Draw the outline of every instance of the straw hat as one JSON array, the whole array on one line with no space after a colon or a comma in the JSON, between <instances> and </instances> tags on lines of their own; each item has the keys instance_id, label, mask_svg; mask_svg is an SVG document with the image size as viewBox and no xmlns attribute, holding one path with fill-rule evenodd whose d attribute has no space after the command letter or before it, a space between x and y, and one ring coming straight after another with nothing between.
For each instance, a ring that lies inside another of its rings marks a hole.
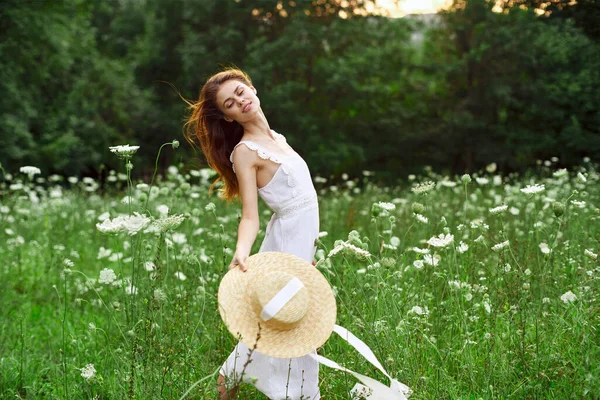
<instances>
[{"instance_id":1,"label":"straw hat","mask_svg":"<svg viewBox=\"0 0 600 400\"><path fill-rule=\"evenodd\" d=\"M256 344L256 351L269 356L281 358L291 358L306 355L326 342L332 332L336 319L336 302L330 285L323 275L312 264L297 256L282 252L261 252L246 258L247 271L243 272L240 268L234 268L228 271L221 281L218 292L218 302L220 315L231 333L235 336L241 335L240 341L250 348ZM257 336L260 324L260 337L257 342Z\"/></svg>"}]
</instances>

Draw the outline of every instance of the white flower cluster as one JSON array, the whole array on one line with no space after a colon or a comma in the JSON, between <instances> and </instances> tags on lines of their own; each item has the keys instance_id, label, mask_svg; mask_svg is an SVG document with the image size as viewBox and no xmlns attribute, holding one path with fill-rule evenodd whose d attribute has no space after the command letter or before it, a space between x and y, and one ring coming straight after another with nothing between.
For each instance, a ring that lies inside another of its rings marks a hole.
<instances>
[{"instance_id":1,"label":"white flower cluster","mask_svg":"<svg viewBox=\"0 0 600 400\"><path fill-rule=\"evenodd\" d=\"M593 253L591 250L585 249L584 252L585 255L591 259L596 260L598 258L598 254Z\"/></svg>"},{"instance_id":2,"label":"white flower cluster","mask_svg":"<svg viewBox=\"0 0 600 400\"><path fill-rule=\"evenodd\" d=\"M440 183L442 186L449 187L454 187L458 184L456 182L448 180L442 180L444 181L440 181Z\"/></svg>"},{"instance_id":3,"label":"white flower cluster","mask_svg":"<svg viewBox=\"0 0 600 400\"><path fill-rule=\"evenodd\" d=\"M430 252L430 250L426 248L427 249L422 249L417 247L413 247L408 249L420 254L429 254Z\"/></svg>"},{"instance_id":4,"label":"white flower cluster","mask_svg":"<svg viewBox=\"0 0 600 400\"><path fill-rule=\"evenodd\" d=\"M430 254L426 254L425 256L424 254L423 261L427 264L433 266L437 266L442 257L437 254L432 255Z\"/></svg>"},{"instance_id":5,"label":"white flower cluster","mask_svg":"<svg viewBox=\"0 0 600 400\"><path fill-rule=\"evenodd\" d=\"M492 214L498 214L502 212L507 210L508 206L506 205L502 205L497 207L489 209L489 212Z\"/></svg>"},{"instance_id":6,"label":"white flower cluster","mask_svg":"<svg viewBox=\"0 0 600 400\"><path fill-rule=\"evenodd\" d=\"M435 188L435 183L431 181L427 181L417 184L411 188L411 192L418 194L422 194L430 191Z\"/></svg>"},{"instance_id":7,"label":"white flower cluster","mask_svg":"<svg viewBox=\"0 0 600 400\"><path fill-rule=\"evenodd\" d=\"M545 190L545 188L544 184L535 184L533 185L528 185L524 188L520 189L521 192L528 194L535 194L541 192Z\"/></svg>"},{"instance_id":8,"label":"white flower cluster","mask_svg":"<svg viewBox=\"0 0 600 400\"><path fill-rule=\"evenodd\" d=\"M419 306L413 306L413 308L407 312L409 313L407 314L414 314L412 313L419 315L428 315L429 313L429 311L427 307L426 306L423 308Z\"/></svg>"},{"instance_id":9,"label":"white flower cluster","mask_svg":"<svg viewBox=\"0 0 600 400\"><path fill-rule=\"evenodd\" d=\"M127 144L128 145L123 145L113 146L109 147L110 151L117 155L118 157L123 158L128 158L130 157L138 150L140 146L131 146Z\"/></svg>"},{"instance_id":10,"label":"white flower cluster","mask_svg":"<svg viewBox=\"0 0 600 400\"><path fill-rule=\"evenodd\" d=\"M508 246L509 244L509 240L502 242L495 245L490 248L494 251L498 251Z\"/></svg>"},{"instance_id":11,"label":"white flower cluster","mask_svg":"<svg viewBox=\"0 0 600 400\"><path fill-rule=\"evenodd\" d=\"M572 291L567 291L567 292L562 295L561 295L560 299L565 303L571 303L578 299L577 298L574 293L570 292Z\"/></svg>"},{"instance_id":12,"label":"white flower cluster","mask_svg":"<svg viewBox=\"0 0 600 400\"><path fill-rule=\"evenodd\" d=\"M32 179L34 175L42 173L40 172L42 171L38 168L33 166L24 166L20 168L20 172L28 175L30 179Z\"/></svg>"},{"instance_id":13,"label":"white flower cluster","mask_svg":"<svg viewBox=\"0 0 600 400\"><path fill-rule=\"evenodd\" d=\"M448 234L444 235L443 233L436 236L438 237L434 236L427 241L428 244L435 247L445 247L452 243L454 239L454 235Z\"/></svg>"},{"instance_id":14,"label":"white flower cluster","mask_svg":"<svg viewBox=\"0 0 600 400\"><path fill-rule=\"evenodd\" d=\"M96 370L93 364L89 363L91 364L87 364L84 368L80 368L81 372L81 376L87 380L94 378L96 374Z\"/></svg>"},{"instance_id":15,"label":"white flower cluster","mask_svg":"<svg viewBox=\"0 0 600 400\"><path fill-rule=\"evenodd\" d=\"M147 226L151 220L147 217L134 211L134 215L127 215L115 217L112 221L109 217L101 223L96 224L97 229L103 233L116 233L125 232L132 236L136 234Z\"/></svg>"},{"instance_id":16,"label":"white flower cluster","mask_svg":"<svg viewBox=\"0 0 600 400\"><path fill-rule=\"evenodd\" d=\"M457 250L459 253L463 253L467 251L469 247L468 245L461 241L460 242L458 248L457 246Z\"/></svg>"},{"instance_id":17,"label":"white flower cluster","mask_svg":"<svg viewBox=\"0 0 600 400\"><path fill-rule=\"evenodd\" d=\"M114 282L115 281L117 277L115 273L112 269L105 268L100 272L100 276L98 280L98 283L110 284Z\"/></svg>"},{"instance_id":18,"label":"white flower cluster","mask_svg":"<svg viewBox=\"0 0 600 400\"><path fill-rule=\"evenodd\" d=\"M424 224L427 224L429 219L421 214L417 213L413 213L413 214L417 220L418 221Z\"/></svg>"},{"instance_id":19,"label":"white flower cluster","mask_svg":"<svg viewBox=\"0 0 600 400\"><path fill-rule=\"evenodd\" d=\"M174 214L176 215L165 216L158 219L153 222L152 226L154 231L165 232L176 229L186 219L185 215L181 214Z\"/></svg>"},{"instance_id":20,"label":"white flower cluster","mask_svg":"<svg viewBox=\"0 0 600 400\"><path fill-rule=\"evenodd\" d=\"M552 251L549 247L547 243L543 242L539 244L540 249L543 254L548 254Z\"/></svg>"},{"instance_id":21,"label":"white flower cluster","mask_svg":"<svg viewBox=\"0 0 600 400\"><path fill-rule=\"evenodd\" d=\"M371 257L371 254L369 252L347 242L342 242L342 243L333 248L329 253L327 257L331 257L341 251L345 251L353 254L361 258Z\"/></svg>"},{"instance_id":22,"label":"white flower cluster","mask_svg":"<svg viewBox=\"0 0 600 400\"><path fill-rule=\"evenodd\" d=\"M553 174L553 176L559 178L559 177L563 177L567 175L568 173L567 169L565 168L557 170Z\"/></svg>"}]
</instances>

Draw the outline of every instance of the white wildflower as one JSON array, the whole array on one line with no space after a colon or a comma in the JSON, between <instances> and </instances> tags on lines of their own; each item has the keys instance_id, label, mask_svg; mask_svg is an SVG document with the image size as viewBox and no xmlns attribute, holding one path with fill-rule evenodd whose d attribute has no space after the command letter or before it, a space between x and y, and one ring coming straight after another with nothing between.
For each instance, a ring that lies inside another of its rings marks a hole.
<instances>
[{"instance_id":1,"label":"white wildflower","mask_svg":"<svg viewBox=\"0 0 600 400\"><path fill-rule=\"evenodd\" d=\"M565 168L557 170L553 174L553 176L559 178L559 177L563 177L567 175L568 173L567 169Z\"/></svg>"},{"instance_id":2,"label":"white wildflower","mask_svg":"<svg viewBox=\"0 0 600 400\"><path fill-rule=\"evenodd\" d=\"M409 314L414 313L414 314L423 315L428 315L429 313L429 311L427 307L423 308L419 306L415 306L410 310L408 312Z\"/></svg>"},{"instance_id":3,"label":"white wildflower","mask_svg":"<svg viewBox=\"0 0 600 400\"><path fill-rule=\"evenodd\" d=\"M111 255L112 251L111 249L105 249L104 247L100 247L98 254L97 259L102 259L107 257Z\"/></svg>"},{"instance_id":4,"label":"white wildflower","mask_svg":"<svg viewBox=\"0 0 600 400\"><path fill-rule=\"evenodd\" d=\"M491 313L491 308L490 304L486 301L485 300L483 304L485 309L488 314Z\"/></svg>"},{"instance_id":5,"label":"white wildflower","mask_svg":"<svg viewBox=\"0 0 600 400\"><path fill-rule=\"evenodd\" d=\"M426 264L433 266L437 266L438 265L441 258L440 256L436 254L435 255L425 254L423 260Z\"/></svg>"},{"instance_id":6,"label":"white wildflower","mask_svg":"<svg viewBox=\"0 0 600 400\"><path fill-rule=\"evenodd\" d=\"M547 243L543 242L539 244L539 245L541 252L545 254L549 254L551 251L551 249L549 248Z\"/></svg>"},{"instance_id":7,"label":"white wildflower","mask_svg":"<svg viewBox=\"0 0 600 400\"><path fill-rule=\"evenodd\" d=\"M457 250L459 253L463 253L467 251L469 247L467 247L469 246L461 241L460 242L458 248L457 246Z\"/></svg>"},{"instance_id":8,"label":"white wildflower","mask_svg":"<svg viewBox=\"0 0 600 400\"><path fill-rule=\"evenodd\" d=\"M137 294L138 290L137 289L134 285L131 284L125 287L125 289L127 294L133 295Z\"/></svg>"},{"instance_id":9,"label":"white wildflower","mask_svg":"<svg viewBox=\"0 0 600 400\"><path fill-rule=\"evenodd\" d=\"M449 245L449 244L453 242L454 236L450 234L448 234L444 235L443 233L436 236L438 237L434 236L427 241L428 244L435 247L445 247Z\"/></svg>"},{"instance_id":10,"label":"white wildflower","mask_svg":"<svg viewBox=\"0 0 600 400\"><path fill-rule=\"evenodd\" d=\"M585 249L584 252L585 255L590 258L594 260L596 260L598 258L598 254L593 253L591 250Z\"/></svg>"},{"instance_id":11,"label":"white wildflower","mask_svg":"<svg viewBox=\"0 0 600 400\"><path fill-rule=\"evenodd\" d=\"M183 281L187 279L187 278L182 272L178 271L173 274L178 278L178 279Z\"/></svg>"},{"instance_id":12,"label":"white wildflower","mask_svg":"<svg viewBox=\"0 0 600 400\"><path fill-rule=\"evenodd\" d=\"M418 221L424 224L427 224L429 219L421 214L415 213L413 215L415 216Z\"/></svg>"},{"instance_id":13,"label":"white wildflower","mask_svg":"<svg viewBox=\"0 0 600 400\"><path fill-rule=\"evenodd\" d=\"M20 172L28 175L30 179L33 179L34 175L42 173L40 172L42 171L38 168L33 166L22 166L24 167L20 167Z\"/></svg>"},{"instance_id":14,"label":"white wildflower","mask_svg":"<svg viewBox=\"0 0 600 400\"><path fill-rule=\"evenodd\" d=\"M152 225L153 230L156 230L160 232L164 232L171 231L177 228L185 219L185 215L181 214L175 214L168 216L164 216L153 222Z\"/></svg>"},{"instance_id":15,"label":"white wildflower","mask_svg":"<svg viewBox=\"0 0 600 400\"><path fill-rule=\"evenodd\" d=\"M155 264L151 261L148 261L144 263L144 267L146 271L152 271L156 268Z\"/></svg>"},{"instance_id":16,"label":"white wildflower","mask_svg":"<svg viewBox=\"0 0 600 400\"><path fill-rule=\"evenodd\" d=\"M173 233L172 235L172 239L174 243L181 244L185 244L187 241L186 235L183 233Z\"/></svg>"},{"instance_id":17,"label":"white wildflower","mask_svg":"<svg viewBox=\"0 0 600 400\"><path fill-rule=\"evenodd\" d=\"M418 270L420 270L424 267L424 263L423 260L416 260L413 262L413 266Z\"/></svg>"},{"instance_id":18,"label":"white wildflower","mask_svg":"<svg viewBox=\"0 0 600 400\"><path fill-rule=\"evenodd\" d=\"M493 162L486 166L486 171L491 174L495 172L497 168L497 164L494 162Z\"/></svg>"},{"instance_id":19,"label":"white wildflower","mask_svg":"<svg viewBox=\"0 0 600 400\"><path fill-rule=\"evenodd\" d=\"M102 222L96 224L97 229L104 233L114 233L125 232L132 236L134 235L147 226L150 222L149 218L134 211L134 215L129 215L119 216L113 219L107 219Z\"/></svg>"},{"instance_id":20,"label":"white wildflower","mask_svg":"<svg viewBox=\"0 0 600 400\"><path fill-rule=\"evenodd\" d=\"M164 205L158 205L156 208L157 212L162 216L164 216L168 215L169 211L169 207L168 206L163 204Z\"/></svg>"},{"instance_id":21,"label":"white wildflower","mask_svg":"<svg viewBox=\"0 0 600 400\"><path fill-rule=\"evenodd\" d=\"M587 181L587 179L580 171L577 175L577 179L582 183L586 183Z\"/></svg>"},{"instance_id":22,"label":"white wildflower","mask_svg":"<svg viewBox=\"0 0 600 400\"><path fill-rule=\"evenodd\" d=\"M521 192L528 194L535 194L541 192L545 190L545 188L544 184L535 184L533 185L528 185L524 188L520 189Z\"/></svg>"},{"instance_id":23,"label":"white wildflower","mask_svg":"<svg viewBox=\"0 0 600 400\"><path fill-rule=\"evenodd\" d=\"M378 206L387 211L391 211L395 210L396 207L394 203L386 202L377 202Z\"/></svg>"},{"instance_id":24,"label":"white wildflower","mask_svg":"<svg viewBox=\"0 0 600 400\"><path fill-rule=\"evenodd\" d=\"M89 363L91 364L87 364L84 368L80 368L81 372L81 376L87 380L94 378L96 374L96 370L93 364Z\"/></svg>"},{"instance_id":25,"label":"white wildflower","mask_svg":"<svg viewBox=\"0 0 600 400\"><path fill-rule=\"evenodd\" d=\"M115 281L117 277L115 273L112 269L106 268L105 268L101 271L100 272L100 276L98 280L98 283L110 284Z\"/></svg>"},{"instance_id":26,"label":"white wildflower","mask_svg":"<svg viewBox=\"0 0 600 400\"><path fill-rule=\"evenodd\" d=\"M502 205L494 208L489 209L490 213L495 214L497 214L507 210L508 206L506 205Z\"/></svg>"},{"instance_id":27,"label":"white wildflower","mask_svg":"<svg viewBox=\"0 0 600 400\"><path fill-rule=\"evenodd\" d=\"M128 158L130 157L138 150L140 146L131 146L127 144L128 145L124 145L114 146L109 147L110 151L117 155L120 158Z\"/></svg>"},{"instance_id":28,"label":"white wildflower","mask_svg":"<svg viewBox=\"0 0 600 400\"><path fill-rule=\"evenodd\" d=\"M214 203L210 202L205 206L205 210L208 212L212 212L216 210L216 207Z\"/></svg>"},{"instance_id":29,"label":"white wildflower","mask_svg":"<svg viewBox=\"0 0 600 400\"><path fill-rule=\"evenodd\" d=\"M430 252L430 250L428 249L422 249L417 247L413 247L408 250L411 250L417 253L422 254L429 254Z\"/></svg>"},{"instance_id":30,"label":"white wildflower","mask_svg":"<svg viewBox=\"0 0 600 400\"><path fill-rule=\"evenodd\" d=\"M476 177L475 179L477 183L481 185L485 185L489 183L489 179L482 177Z\"/></svg>"},{"instance_id":31,"label":"white wildflower","mask_svg":"<svg viewBox=\"0 0 600 400\"><path fill-rule=\"evenodd\" d=\"M577 298L574 293L570 292L572 291L567 291L567 292L562 295L561 295L560 299L565 303L571 303L578 299Z\"/></svg>"},{"instance_id":32,"label":"white wildflower","mask_svg":"<svg viewBox=\"0 0 600 400\"><path fill-rule=\"evenodd\" d=\"M417 184L411 188L411 192L418 194L422 194L427 192L435 188L435 183L431 181L427 181Z\"/></svg>"},{"instance_id":33,"label":"white wildflower","mask_svg":"<svg viewBox=\"0 0 600 400\"><path fill-rule=\"evenodd\" d=\"M490 248L494 251L498 251L503 248L508 246L509 244L509 240L502 242L495 245Z\"/></svg>"},{"instance_id":34,"label":"white wildflower","mask_svg":"<svg viewBox=\"0 0 600 400\"><path fill-rule=\"evenodd\" d=\"M440 182L441 185L447 187L454 187L458 184L456 182L447 180L444 180Z\"/></svg>"}]
</instances>

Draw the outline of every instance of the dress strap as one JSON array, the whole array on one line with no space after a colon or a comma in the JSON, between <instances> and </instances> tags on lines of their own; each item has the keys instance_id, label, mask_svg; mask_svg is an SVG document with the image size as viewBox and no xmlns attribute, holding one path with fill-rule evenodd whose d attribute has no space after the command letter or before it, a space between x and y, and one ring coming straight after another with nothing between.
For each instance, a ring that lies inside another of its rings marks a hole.
<instances>
[{"instance_id":1,"label":"dress strap","mask_svg":"<svg viewBox=\"0 0 600 400\"><path fill-rule=\"evenodd\" d=\"M229 159L232 164L232 168L235 174L234 162L233 159L233 154L236 148L241 144L245 144L249 148L257 152L259 156L263 159L267 159L280 164L284 161L281 158L273 154L268 150L262 146L252 141L247 140L243 140L236 144L233 149L230 155ZM286 142L285 137L277 132L273 131L278 137Z\"/></svg>"}]
</instances>

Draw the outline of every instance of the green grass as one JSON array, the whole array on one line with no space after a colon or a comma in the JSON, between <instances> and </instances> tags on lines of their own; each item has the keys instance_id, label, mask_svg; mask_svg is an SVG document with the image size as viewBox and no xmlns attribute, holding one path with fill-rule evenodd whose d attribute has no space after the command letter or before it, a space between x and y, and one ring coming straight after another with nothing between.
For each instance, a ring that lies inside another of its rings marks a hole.
<instances>
[{"instance_id":1,"label":"green grass","mask_svg":"<svg viewBox=\"0 0 600 400\"><path fill-rule=\"evenodd\" d=\"M600 353L599 260L592 257L600 251L599 175L589 162L561 177L553 176L554 166L541 166L527 175L502 177L482 170L477 177L490 180L463 184L458 176L446 178L426 169L414 182L435 181L436 188L421 194L412 192L409 185L377 187L367 175L347 182L339 179L336 191L328 182L315 184L319 193L321 236L317 254L318 267L334 288L338 307L337 321L368 344L390 374L413 389L412 399L600 398ZM97 230L98 217L108 211L111 217L143 211L149 188L128 190L126 174L114 178L101 193L92 183L70 183L61 177L47 177L38 182L18 173L0 184L0 398L55 399L179 399L192 385L186 399L217 398L216 373L237 342L225 328L218 313L216 295L221 277L225 274L235 248L241 206L206 197L209 178L174 171L155 183L146 214L158 219L157 205L168 205L169 215L186 214L185 222L167 233L105 234ZM389 380L335 334L318 352L348 368L389 384ZM348 399L355 377L320 366L320 390L325 399ZM137 294L127 294L128 286L97 283L102 269L113 269L119 280L132 278ZM261 228L251 253L258 251L270 212L260 203ZM327 257L343 241L369 251L370 257L360 256L347 249ZM432 247L426 241L442 233L454 235L447 247ZM250 385L241 386L240 399L266 399ZM545 184L545 190L532 196L519 190L532 183ZM84 379L81 368L92 363L96 371L95 378ZM427 257L413 248L428 249L438 264L419 263ZM509 209L494 215L488 210L505 203ZM394 209L386 212L374 203L394 203ZM560 298L570 290L577 300L567 303ZM120 201L130 192L135 201L131 206ZM152 260L159 269L147 272L145 263ZM414 210L428 219L427 224L417 221ZM507 240L509 245L495 252L492 247ZM111 251L108 257L99 258L100 247ZM580 170L588 177L584 183L575 176ZM458 184L452 188L439 183L446 179ZM539 243L546 243L551 251L545 255ZM216 205L214 212L204 209L210 201ZM459 252L460 241L469 246L465 252ZM174 272L184 273L186 280L180 280ZM12 186L18 180L22 180L23 188ZM556 202L565 205L562 216ZM123 253L112 262L109 257Z\"/></svg>"}]
</instances>

